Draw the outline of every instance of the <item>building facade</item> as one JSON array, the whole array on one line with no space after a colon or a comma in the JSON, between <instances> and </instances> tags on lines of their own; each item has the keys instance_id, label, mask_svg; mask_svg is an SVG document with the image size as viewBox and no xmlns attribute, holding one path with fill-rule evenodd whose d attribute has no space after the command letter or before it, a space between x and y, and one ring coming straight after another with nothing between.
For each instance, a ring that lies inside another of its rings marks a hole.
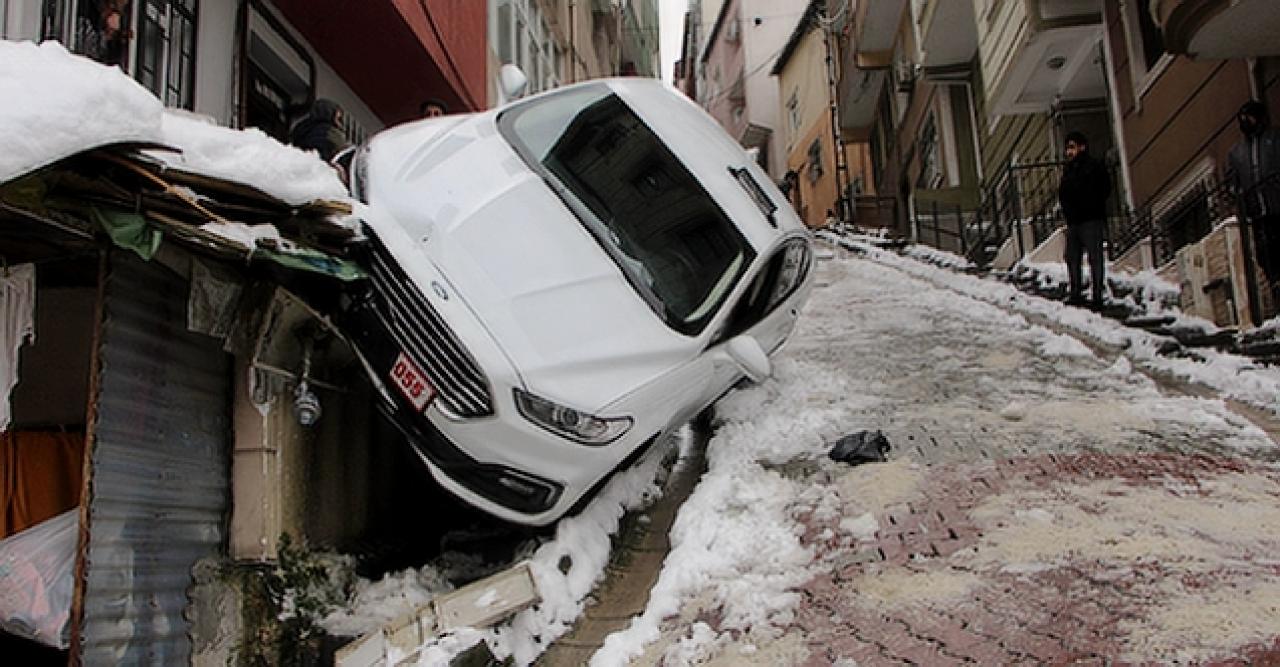
<instances>
[{"instance_id":1,"label":"building facade","mask_svg":"<svg viewBox=\"0 0 1280 667\"><path fill-rule=\"evenodd\" d=\"M869 167L865 144L845 142L835 119L834 81L838 78L837 26L827 14L825 1L815 0L809 5L770 71L777 81L781 105L779 126L786 165L783 180L788 196L801 218L811 227L821 227L831 221L857 221L852 205L858 197L869 194L866 177Z\"/></svg>"},{"instance_id":2,"label":"building facade","mask_svg":"<svg viewBox=\"0 0 1280 667\"><path fill-rule=\"evenodd\" d=\"M192 0L144 0L123 4L123 12L108 17L93 0L9 0L1 6L3 37L12 40L58 40L75 52L122 68L169 106L188 109L230 127L256 127L279 139L287 137L289 126L318 98L331 98L346 110L347 134L355 142L384 126L417 118L422 101L440 99L453 111L478 110L488 105L485 35L486 7L477 3L414 3L383 0L359 5L333 0L243 0L235 3ZM367 36L379 34L379 49L368 49Z\"/></svg>"},{"instance_id":3,"label":"building facade","mask_svg":"<svg viewBox=\"0 0 1280 667\"><path fill-rule=\"evenodd\" d=\"M761 0L727 0L721 4L700 45L697 85L698 101L732 137L754 154L761 165L776 181L785 173L785 158L780 136L780 107L777 83L769 72L794 29L797 18L804 13L809 3L803 0L767 1ZM703 17L707 16L708 5L700 7Z\"/></svg>"},{"instance_id":4,"label":"building facade","mask_svg":"<svg viewBox=\"0 0 1280 667\"><path fill-rule=\"evenodd\" d=\"M1235 125L1235 111L1249 98L1277 107L1280 48L1267 36L1280 27L1280 6L1273 3L1187 0L1023 0L880 0L851 4L839 93L840 123L847 139L867 142L871 157L871 183L892 205L892 225L902 234L1004 269L1030 253L1047 260L1060 257L1060 218L1056 198L1065 133L1078 130L1088 136L1091 154L1108 162L1114 184L1108 223L1108 252L1119 269L1155 269L1182 287L1184 308L1224 325L1255 324L1274 310L1267 288L1260 290L1247 235L1233 228L1237 195L1231 191L1226 156L1241 136Z\"/></svg>"}]
</instances>

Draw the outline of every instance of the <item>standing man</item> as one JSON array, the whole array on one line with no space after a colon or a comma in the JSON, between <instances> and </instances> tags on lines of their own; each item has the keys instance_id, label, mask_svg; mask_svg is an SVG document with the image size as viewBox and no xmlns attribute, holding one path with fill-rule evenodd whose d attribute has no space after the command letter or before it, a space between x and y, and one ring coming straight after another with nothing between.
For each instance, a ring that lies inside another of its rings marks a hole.
<instances>
[{"instance_id":1,"label":"standing man","mask_svg":"<svg viewBox=\"0 0 1280 667\"><path fill-rule=\"evenodd\" d=\"M1256 255L1273 295L1277 294L1277 282L1280 277L1280 174L1280 132L1270 126L1266 109L1260 102L1251 100L1242 106L1236 117L1243 137L1231 150L1228 157L1229 169L1234 187L1240 203L1240 212L1247 220L1252 230Z\"/></svg>"},{"instance_id":2,"label":"standing man","mask_svg":"<svg viewBox=\"0 0 1280 667\"><path fill-rule=\"evenodd\" d=\"M1073 131L1066 135L1065 150L1066 162L1059 189L1059 199L1063 215L1067 224L1065 258L1068 270L1069 290L1068 305L1084 305L1081 261L1085 252L1089 255L1090 277L1092 297L1089 307L1096 311L1102 311L1105 280L1105 260L1103 256L1103 240L1106 215L1106 202L1111 192L1111 183L1106 167L1088 153L1088 140L1082 133Z\"/></svg>"}]
</instances>

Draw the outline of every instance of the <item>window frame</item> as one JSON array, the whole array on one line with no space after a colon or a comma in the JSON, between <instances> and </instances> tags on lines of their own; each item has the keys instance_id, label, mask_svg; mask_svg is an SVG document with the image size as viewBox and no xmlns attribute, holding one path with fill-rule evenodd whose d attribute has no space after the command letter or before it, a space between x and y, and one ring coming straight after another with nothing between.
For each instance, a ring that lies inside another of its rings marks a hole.
<instances>
[{"instance_id":1,"label":"window frame","mask_svg":"<svg viewBox=\"0 0 1280 667\"><path fill-rule=\"evenodd\" d=\"M134 55L134 78L159 98L165 106L193 109L195 99L195 72L197 63L199 0L138 0L132 4L135 8L136 41L132 48ZM157 48L158 60L156 70L152 73L143 66L143 55L150 46L153 39ZM186 25L183 42L174 42L175 29L180 25ZM160 13L158 22L145 13L153 7ZM154 82L147 82L148 76L155 76Z\"/></svg>"},{"instance_id":2,"label":"window frame","mask_svg":"<svg viewBox=\"0 0 1280 667\"><path fill-rule=\"evenodd\" d=\"M489 7L490 22L488 35L494 54L502 64L515 64L528 76L528 93L532 94L556 88L564 82L564 70L562 64L564 48L562 44L556 40L552 22L537 3L529 0L491 0Z\"/></svg>"},{"instance_id":3,"label":"window frame","mask_svg":"<svg viewBox=\"0 0 1280 667\"><path fill-rule=\"evenodd\" d=\"M1142 99L1176 57L1165 50L1155 62L1148 66L1145 53L1146 45L1141 28L1141 19L1137 12L1145 11L1154 24L1154 17L1149 14L1150 9L1143 4L1129 0L1122 3L1121 21L1125 36L1134 101L1140 103ZM1163 45L1163 34L1161 38Z\"/></svg>"},{"instance_id":4,"label":"window frame","mask_svg":"<svg viewBox=\"0 0 1280 667\"><path fill-rule=\"evenodd\" d=\"M760 266L759 271L750 278L750 282L729 311L720 332L715 336L708 347L722 343L748 331L768 318L804 284L812 270L814 254L806 237L792 236L783 240ZM775 293L788 251L800 250L800 266L788 286L779 293ZM762 306L756 301L762 294L769 294Z\"/></svg>"}]
</instances>

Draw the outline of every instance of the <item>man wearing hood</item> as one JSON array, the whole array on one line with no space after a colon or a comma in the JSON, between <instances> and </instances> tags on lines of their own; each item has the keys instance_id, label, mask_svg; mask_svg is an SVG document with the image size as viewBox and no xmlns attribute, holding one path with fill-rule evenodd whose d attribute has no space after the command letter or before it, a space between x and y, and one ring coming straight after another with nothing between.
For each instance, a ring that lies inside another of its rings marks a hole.
<instances>
[{"instance_id":1,"label":"man wearing hood","mask_svg":"<svg viewBox=\"0 0 1280 667\"><path fill-rule=\"evenodd\" d=\"M1068 270L1069 288L1067 303L1071 305L1084 305L1082 271L1083 255L1088 252L1092 293L1091 309L1101 311L1104 303L1105 261L1103 254L1104 228L1106 217L1106 203L1111 191L1111 182L1106 166L1089 154L1087 139L1082 133L1072 131L1065 136L1065 154L1067 161L1064 167L1059 189L1059 199L1063 216L1067 224L1065 258Z\"/></svg>"},{"instance_id":2,"label":"man wearing hood","mask_svg":"<svg viewBox=\"0 0 1280 667\"><path fill-rule=\"evenodd\" d=\"M343 112L340 106L332 100L322 98L315 100L308 114L295 125L290 134L290 143L299 148L306 150L316 150L324 161L328 162L348 143L342 130Z\"/></svg>"},{"instance_id":3,"label":"man wearing hood","mask_svg":"<svg viewBox=\"0 0 1280 667\"><path fill-rule=\"evenodd\" d=\"M1237 118L1243 137L1230 151L1228 158L1230 176L1239 199L1240 211L1251 227L1256 248L1255 252L1273 295L1277 295L1277 282L1280 278L1280 132L1270 126L1266 107L1254 99L1241 106Z\"/></svg>"}]
</instances>

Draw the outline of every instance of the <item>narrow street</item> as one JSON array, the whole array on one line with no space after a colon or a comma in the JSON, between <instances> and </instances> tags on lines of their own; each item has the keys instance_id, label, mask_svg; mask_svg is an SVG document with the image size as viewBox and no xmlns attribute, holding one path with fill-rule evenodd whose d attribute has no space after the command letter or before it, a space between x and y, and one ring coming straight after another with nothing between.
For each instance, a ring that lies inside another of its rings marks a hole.
<instances>
[{"instance_id":1,"label":"narrow street","mask_svg":"<svg viewBox=\"0 0 1280 667\"><path fill-rule=\"evenodd\" d=\"M826 247L811 301L770 383L733 394L716 407L719 427L708 446L708 471L681 510L671 535L672 547L644 613L625 631L607 638L592 664L921 664L1151 661L1226 664L1232 660L1274 660L1279 636L1276 535L1262 526L1280 525L1275 442L1223 402L1170 393L1123 357L1101 358L1079 340L1030 323L1022 316L947 288L974 279L920 264L922 280L881 262ZM893 446L888 463L850 467L825 456L837 437L864 429L882 429Z\"/></svg>"}]
</instances>

